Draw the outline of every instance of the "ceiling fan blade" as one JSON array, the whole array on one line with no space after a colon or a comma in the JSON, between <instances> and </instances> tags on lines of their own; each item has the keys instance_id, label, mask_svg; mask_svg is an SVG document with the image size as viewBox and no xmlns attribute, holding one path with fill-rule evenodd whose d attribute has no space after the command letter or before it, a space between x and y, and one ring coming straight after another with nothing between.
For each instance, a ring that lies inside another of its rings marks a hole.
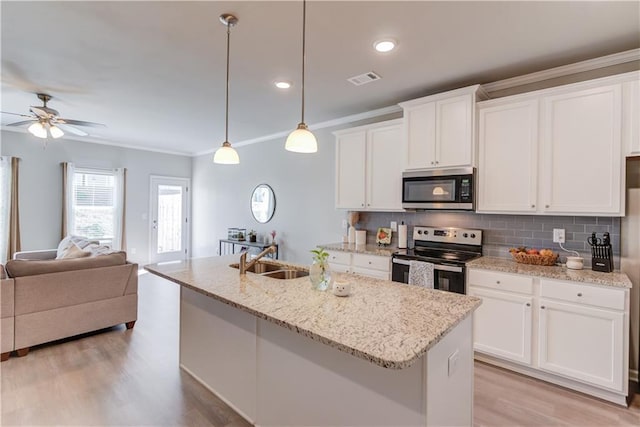
<instances>
[{"instance_id":1,"label":"ceiling fan blade","mask_svg":"<svg viewBox=\"0 0 640 427\"><path fill-rule=\"evenodd\" d=\"M21 121L8 124L6 125L9 126L21 126L26 124L30 124L39 120L36 118L32 118L31 120Z\"/></svg>"},{"instance_id":2,"label":"ceiling fan blade","mask_svg":"<svg viewBox=\"0 0 640 427\"><path fill-rule=\"evenodd\" d=\"M57 126L65 132L71 133L80 136L88 136L89 134L79 129L69 125L65 123L57 122L55 125Z\"/></svg>"},{"instance_id":3,"label":"ceiling fan blade","mask_svg":"<svg viewBox=\"0 0 640 427\"><path fill-rule=\"evenodd\" d=\"M48 112L44 109L42 107L32 106L30 107L30 111L34 113L36 115L41 118L49 118L49 112Z\"/></svg>"},{"instance_id":4,"label":"ceiling fan blade","mask_svg":"<svg viewBox=\"0 0 640 427\"><path fill-rule=\"evenodd\" d=\"M21 117L31 118L35 119L35 117L31 115L29 115L17 113L8 112L0 111L0 113L4 114L20 116Z\"/></svg>"},{"instance_id":5,"label":"ceiling fan blade","mask_svg":"<svg viewBox=\"0 0 640 427\"><path fill-rule=\"evenodd\" d=\"M76 120L71 119L57 118L56 120L58 123L74 125L80 126L95 127L106 127L106 125L104 124L99 123L91 122Z\"/></svg>"}]
</instances>

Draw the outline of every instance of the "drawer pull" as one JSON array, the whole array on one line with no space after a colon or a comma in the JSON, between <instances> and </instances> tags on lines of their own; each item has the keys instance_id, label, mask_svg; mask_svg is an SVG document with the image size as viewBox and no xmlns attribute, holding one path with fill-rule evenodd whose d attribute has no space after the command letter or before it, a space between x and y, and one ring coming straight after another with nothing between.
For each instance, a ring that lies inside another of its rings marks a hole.
<instances>
[{"instance_id":1,"label":"drawer pull","mask_svg":"<svg viewBox=\"0 0 640 427\"><path fill-rule=\"evenodd\" d=\"M541 306L541 309L545 309L545 306Z\"/></svg>"},{"instance_id":2,"label":"drawer pull","mask_svg":"<svg viewBox=\"0 0 640 427\"><path fill-rule=\"evenodd\" d=\"M535 208L535 204L533 204L532 203L531 208Z\"/></svg>"},{"instance_id":3,"label":"drawer pull","mask_svg":"<svg viewBox=\"0 0 640 427\"><path fill-rule=\"evenodd\" d=\"M530 303L526 303L526 306L529 307L532 305Z\"/></svg>"},{"instance_id":4,"label":"drawer pull","mask_svg":"<svg viewBox=\"0 0 640 427\"><path fill-rule=\"evenodd\" d=\"M496 282L496 284L500 284L501 283L498 279Z\"/></svg>"},{"instance_id":5,"label":"drawer pull","mask_svg":"<svg viewBox=\"0 0 640 427\"><path fill-rule=\"evenodd\" d=\"M578 293L577 295L578 297L582 297L582 293Z\"/></svg>"},{"instance_id":6,"label":"drawer pull","mask_svg":"<svg viewBox=\"0 0 640 427\"><path fill-rule=\"evenodd\" d=\"M372 263L373 262L369 261L368 264L371 265Z\"/></svg>"}]
</instances>

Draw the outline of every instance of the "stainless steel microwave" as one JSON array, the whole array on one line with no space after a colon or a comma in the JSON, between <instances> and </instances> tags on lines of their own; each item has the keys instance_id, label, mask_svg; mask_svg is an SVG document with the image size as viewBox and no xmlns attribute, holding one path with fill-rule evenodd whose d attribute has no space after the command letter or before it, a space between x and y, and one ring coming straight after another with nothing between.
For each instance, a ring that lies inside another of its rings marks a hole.
<instances>
[{"instance_id":1,"label":"stainless steel microwave","mask_svg":"<svg viewBox=\"0 0 640 427\"><path fill-rule=\"evenodd\" d=\"M447 169L404 172L402 182L402 207L411 210L446 210L473 211L475 207L474 184L475 168L456 168L454 169Z\"/></svg>"}]
</instances>

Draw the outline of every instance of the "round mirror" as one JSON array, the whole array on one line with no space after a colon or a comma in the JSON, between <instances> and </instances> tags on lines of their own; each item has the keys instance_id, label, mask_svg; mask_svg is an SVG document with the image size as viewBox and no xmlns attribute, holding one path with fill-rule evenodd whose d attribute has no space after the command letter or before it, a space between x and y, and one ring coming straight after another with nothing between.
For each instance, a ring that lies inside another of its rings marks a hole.
<instances>
[{"instance_id":1,"label":"round mirror","mask_svg":"<svg viewBox=\"0 0 640 427\"><path fill-rule=\"evenodd\" d=\"M270 221L274 214L276 201L275 200L275 195L271 187L266 184L259 184L253 191L251 198L251 210L255 220L260 223L266 223Z\"/></svg>"}]
</instances>

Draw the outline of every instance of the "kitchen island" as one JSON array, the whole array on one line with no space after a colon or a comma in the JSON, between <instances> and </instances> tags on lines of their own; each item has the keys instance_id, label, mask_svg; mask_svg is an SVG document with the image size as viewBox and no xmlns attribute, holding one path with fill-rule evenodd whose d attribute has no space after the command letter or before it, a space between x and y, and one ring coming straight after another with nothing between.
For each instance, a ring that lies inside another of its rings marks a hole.
<instances>
[{"instance_id":1,"label":"kitchen island","mask_svg":"<svg viewBox=\"0 0 640 427\"><path fill-rule=\"evenodd\" d=\"M251 273L242 276L230 265L238 261L237 256L224 256L145 266L148 271L181 285L180 365L249 421L259 426L306 425L390 425L397 426L452 425L472 425L473 384L472 313L480 304L479 298L431 290L362 276L336 274L337 279L352 282L352 295L342 298L312 289L308 277L282 280ZM293 270L301 266L279 263Z\"/></svg>"}]
</instances>

